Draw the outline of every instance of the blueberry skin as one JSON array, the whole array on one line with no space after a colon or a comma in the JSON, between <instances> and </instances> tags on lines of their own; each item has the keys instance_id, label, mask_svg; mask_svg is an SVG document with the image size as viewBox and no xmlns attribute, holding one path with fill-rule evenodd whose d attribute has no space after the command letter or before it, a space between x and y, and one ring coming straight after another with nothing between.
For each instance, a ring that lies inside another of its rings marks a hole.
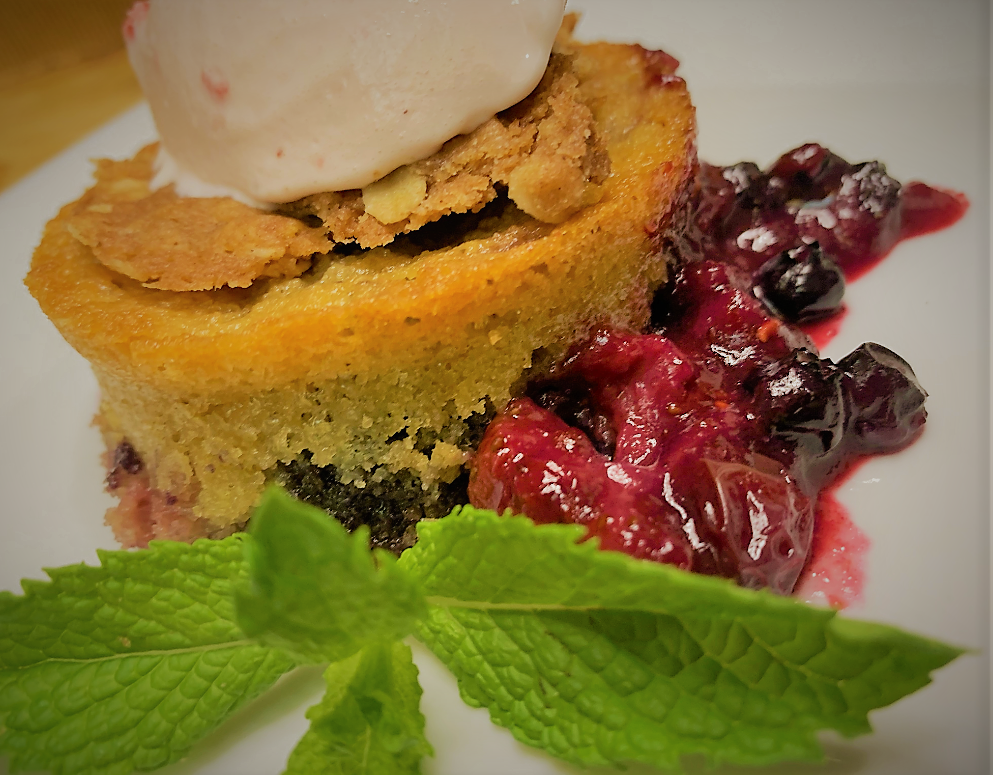
<instances>
[{"instance_id":1,"label":"blueberry skin","mask_svg":"<svg viewBox=\"0 0 993 775\"><path fill-rule=\"evenodd\" d=\"M760 267L754 279L753 292L774 315L789 322L802 323L825 318L840 311L845 289L844 272L815 242L782 253L768 261Z\"/></svg>"},{"instance_id":2,"label":"blueberry skin","mask_svg":"<svg viewBox=\"0 0 993 775\"><path fill-rule=\"evenodd\" d=\"M867 453L889 451L903 447L915 438L926 420L925 400L927 395L909 364L894 352L878 344L869 342L862 345L838 363L845 402L849 409L847 433L858 439L860 447Z\"/></svg>"}]
</instances>

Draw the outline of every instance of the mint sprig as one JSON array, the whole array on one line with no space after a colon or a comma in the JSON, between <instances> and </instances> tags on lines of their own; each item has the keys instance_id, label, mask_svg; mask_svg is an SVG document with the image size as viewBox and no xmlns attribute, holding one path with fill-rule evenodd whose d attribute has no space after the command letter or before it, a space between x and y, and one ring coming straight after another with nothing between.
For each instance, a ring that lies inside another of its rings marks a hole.
<instances>
[{"instance_id":1,"label":"mint sprig","mask_svg":"<svg viewBox=\"0 0 993 775\"><path fill-rule=\"evenodd\" d=\"M466 507L419 527L419 543L399 560L369 550L364 533L350 536L322 512L271 491L253 518L252 535L186 545L161 542L142 552L101 552L101 567L72 566L50 572L51 582L24 582L24 596L0 593L0 753L11 757L11 770L47 770L64 775L123 775L172 763L219 722L298 663L328 660L326 697L307 712L312 725L289 759L287 773L415 773L430 748L425 738L415 668L400 638L413 631L451 668L467 703L485 708L520 740L573 763L611 765L639 762L674 770L686 754L701 754L711 763L757 764L821 758L816 731L830 728L849 736L870 731L867 714L927 684L931 672L961 653L958 649L881 625L843 619L834 612L595 548L573 526L541 525Z\"/></svg>"},{"instance_id":2,"label":"mint sprig","mask_svg":"<svg viewBox=\"0 0 993 775\"><path fill-rule=\"evenodd\" d=\"M467 507L443 520L421 525L418 544L404 555L400 564L422 583L431 611L416 633L454 673L467 703L488 708L495 722L510 729L517 739L579 765L621 765L633 761L676 770L683 755L702 754L711 763L761 765L786 760L820 760L816 731L831 728L847 736L870 732L867 711L889 704L929 683L929 674L961 653L958 649L886 626L839 618L833 610L811 607L789 598L742 589L725 580L692 574L576 542L584 531L572 525L536 526L525 518L505 517Z\"/></svg>"},{"instance_id":3,"label":"mint sprig","mask_svg":"<svg viewBox=\"0 0 993 775\"><path fill-rule=\"evenodd\" d=\"M237 596L238 620L245 633L268 645L286 648L314 661L335 661L351 656L366 644L394 642L413 632L415 625L427 612L420 589L385 551L369 551L368 530L363 528L351 536L337 521L329 519L327 514L290 497L283 490L268 489L253 516L251 534L245 545L251 583L240 588Z\"/></svg>"},{"instance_id":4,"label":"mint sprig","mask_svg":"<svg viewBox=\"0 0 993 775\"><path fill-rule=\"evenodd\" d=\"M199 541L193 545L160 542L141 552L100 552L100 567L77 565L47 571L51 582L24 581L24 596L0 592L0 752L10 757L11 770L47 771L67 775L118 775L155 769L180 759L197 742L241 706L264 691L298 662L290 654L249 641L234 621L233 585L245 580L241 539L230 538L220 541Z\"/></svg>"},{"instance_id":5,"label":"mint sprig","mask_svg":"<svg viewBox=\"0 0 993 775\"><path fill-rule=\"evenodd\" d=\"M415 775L420 772L420 761L433 752L424 735L424 719L419 710L421 690L409 647L402 643L368 645L352 657L330 665L325 674L327 692L321 702L308 710L307 717L311 722L310 728L291 754L285 775Z\"/></svg>"}]
</instances>

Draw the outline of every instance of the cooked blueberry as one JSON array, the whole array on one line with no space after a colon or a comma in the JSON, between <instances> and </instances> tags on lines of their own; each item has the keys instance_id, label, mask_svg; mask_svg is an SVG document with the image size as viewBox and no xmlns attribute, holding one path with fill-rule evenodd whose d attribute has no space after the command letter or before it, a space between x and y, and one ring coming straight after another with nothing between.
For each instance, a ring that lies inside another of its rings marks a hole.
<instances>
[{"instance_id":1,"label":"cooked blueberry","mask_svg":"<svg viewBox=\"0 0 993 775\"><path fill-rule=\"evenodd\" d=\"M926 394L909 364L893 351L874 343L866 343L839 362L838 366L842 373L842 384L850 417L848 430L859 438L860 444L866 452L897 449L908 443L915 437L926 419L924 405Z\"/></svg>"},{"instance_id":2,"label":"cooked blueberry","mask_svg":"<svg viewBox=\"0 0 993 775\"><path fill-rule=\"evenodd\" d=\"M898 206L901 186L898 182L887 174L885 165L877 161L870 161L860 165L852 172L843 176L836 201L839 207L856 204L859 210L866 212L876 219L884 217Z\"/></svg>"},{"instance_id":3,"label":"cooked blueberry","mask_svg":"<svg viewBox=\"0 0 993 775\"><path fill-rule=\"evenodd\" d=\"M791 352L789 356L772 364L766 368L754 394L757 407L778 427L789 425L822 428L833 427L838 411L837 405L842 399L838 369L829 361L818 358L816 354L806 349L799 349Z\"/></svg>"},{"instance_id":4,"label":"cooked blueberry","mask_svg":"<svg viewBox=\"0 0 993 775\"><path fill-rule=\"evenodd\" d=\"M137 474L143 469L144 465L140 456L128 440L122 440L115 449L113 460L113 468L122 470L129 474Z\"/></svg>"},{"instance_id":5,"label":"cooked blueberry","mask_svg":"<svg viewBox=\"0 0 993 775\"><path fill-rule=\"evenodd\" d=\"M710 235L716 233L719 225L734 206L737 193L734 182L724 175L726 169L705 163L701 163L697 179L699 187L696 197L693 215L696 227L704 234Z\"/></svg>"},{"instance_id":6,"label":"cooked blueberry","mask_svg":"<svg viewBox=\"0 0 993 775\"><path fill-rule=\"evenodd\" d=\"M818 240L842 267L882 255L892 247L899 237L901 220L900 201L900 184L886 173L885 165L872 160L857 166L842 176L836 191L823 201L807 203L796 212L796 222L800 232L806 240Z\"/></svg>"},{"instance_id":7,"label":"cooked blueberry","mask_svg":"<svg viewBox=\"0 0 993 775\"><path fill-rule=\"evenodd\" d=\"M754 184L762 179L763 174L757 165L753 162L740 162L722 169L722 177L732 185L735 194L739 195L751 188Z\"/></svg>"},{"instance_id":8,"label":"cooked blueberry","mask_svg":"<svg viewBox=\"0 0 993 775\"><path fill-rule=\"evenodd\" d=\"M588 386L578 381L574 384L556 385L551 386L533 385L528 392L537 405L554 413L569 425L580 429L590 438L597 452L609 458L613 456L616 444L616 432L609 417L597 408L593 402Z\"/></svg>"},{"instance_id":9,"label":"cooked blueberry","mask_svg":"<svg viewBox=\"0 0 993 775\"><path fill-rule=\"evenodd\" d=\"M757 273L753 292L775 316L794 322L807 322L828 316L840 310L845 287L844 274L835 262L822 252L817 242L782 253L764 264Z\"/></svg>"},{"instance_id":10,"label":"cooked blueberry","mask_svg":"<svg viewBox=\"0 0 993 775\"><path fill-rule=\"evenodd\" d=\"M825 474L833 467L833 460L843 441L846 424L846 408L841 383L841 371L828 360L822 360L809 350L799 349L767 368L755 390L754 397L760 414L768 417L774 442L765 453L777 457L775 444L784 443L791 455L793 472L806 492L813 493L822 485Z\"/></svg>"},{"instance_id":11,"label":"cooked blueberry","mask_svg":"<svg viewBox=\"0 0 993 775\"><path fill-rule=\"evenodd\" d=\"M842 158L818 144L811 143L796 148L780 157L768 171L768 177L770 192L775 191L777 199L782 202L821 200L837 189L843 174L851 170L851 165Z\"/></svg>"}]
</instances>

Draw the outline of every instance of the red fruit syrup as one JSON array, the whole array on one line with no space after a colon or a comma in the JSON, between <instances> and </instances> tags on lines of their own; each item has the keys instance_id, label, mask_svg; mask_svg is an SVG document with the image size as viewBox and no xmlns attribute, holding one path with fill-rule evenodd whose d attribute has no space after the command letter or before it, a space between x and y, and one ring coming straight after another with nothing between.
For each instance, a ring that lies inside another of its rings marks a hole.
<instances>
[{"instance_id":1,"label":"red fruit syrup","mask_svg":"<svg viewBox=\"0 0 993 775\"><path fill-rule=\"evenodd\" d=\"M656 297L650 329L644 333L600 329L494 419L487 430L472 465L468 496L474 506L526 514L536 521L581 523L601 546L693 571L731 578L743 586L813 597L840 608L859 598L862 584L861 559L868 543L830 491L842 474L866 457L900 450L917 438L925 422L924 393L908 363L881 345L866 343L837 363L819 357L813 340L822 345L838 330L845 285L887 255L899 239L946 227L961 217L968 205L964 196L915 183L902 188L877 161L852 165L821 146L809 143L786 154L764 172L750 162L720 168L702 163L690 222L673 279Z\"/></svg>"}]
</instances>

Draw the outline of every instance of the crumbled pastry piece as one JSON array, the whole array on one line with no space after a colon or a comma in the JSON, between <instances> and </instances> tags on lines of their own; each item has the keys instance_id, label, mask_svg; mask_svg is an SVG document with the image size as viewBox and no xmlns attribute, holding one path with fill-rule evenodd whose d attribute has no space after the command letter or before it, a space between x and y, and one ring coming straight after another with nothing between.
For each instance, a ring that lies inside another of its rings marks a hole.
<instances>
[{"instance_id":1,"label":"crumbled pastry piece","mask_svg":"<svg viewBox=\"0 0 993 775\"><path fill-rule=\"evenodd\" d=\"M334 242L355 242L367 248L389 244L398 234L412 232L451 213L477 212L498 195L498 187L506 187L509 196L524 213L545 223L559 223L599 199L602 184L610 170L610 160L595 129L594 116L582 97L571 55L554 53L540 85L526 99L489 120L469 134L452 139L434 155L401 168L363 189L315 194L279 207L279 211L302 218L317 216Z\"/></svg>"},{"instance_id":2,"label":"crumbled pastry piece","mask_svg":"<svg viewBox=\"0 0 993 775\"><path fill-rule=\"evenodd\" d=\"M147 146L132 161L97 160L96 184L73 205L67 217L67 228L103 265L150 288L174 291L210 290L225 287L247 287L261 277L296 277L310 267L313 254L327 252L332 248L323 232L286 216L258 210L228 198L180 198L170 186L151 193L149 186L157 146Z\"/></svg>"}]
</instances>

